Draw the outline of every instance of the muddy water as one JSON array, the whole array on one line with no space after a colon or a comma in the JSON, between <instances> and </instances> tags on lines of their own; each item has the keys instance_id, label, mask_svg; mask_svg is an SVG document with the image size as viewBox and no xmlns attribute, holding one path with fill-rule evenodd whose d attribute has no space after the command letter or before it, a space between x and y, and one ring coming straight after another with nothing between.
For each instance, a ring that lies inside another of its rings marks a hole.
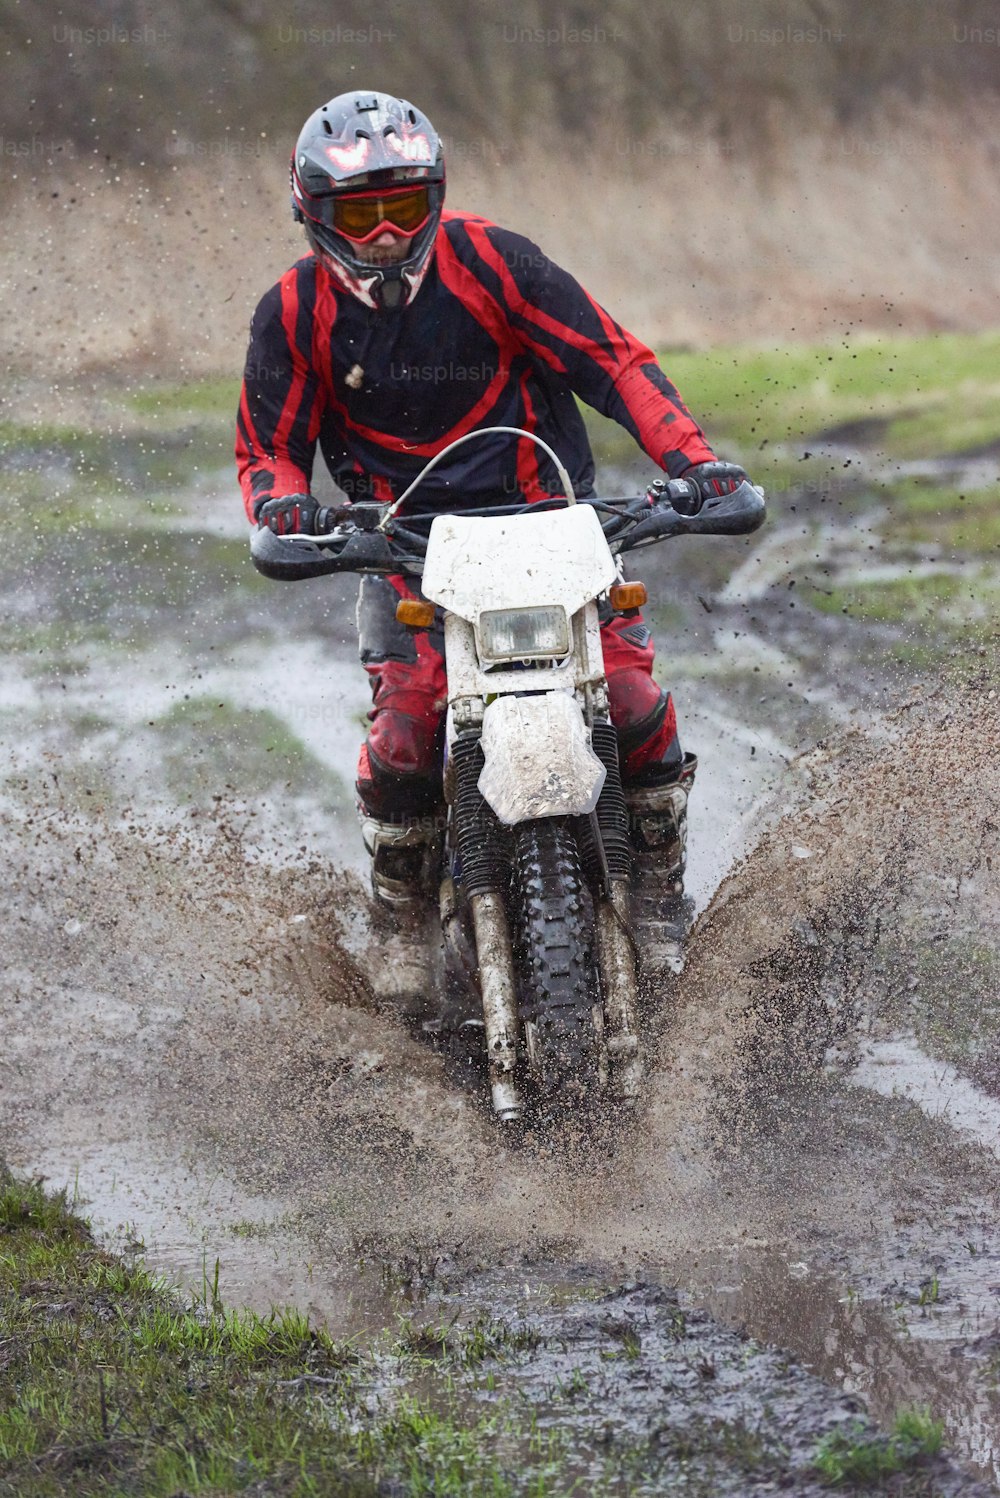
<instances>
[{"instance_id":1,"label":"muddy water","mask_svg":"<svg viewBox=\"0 0 1000 1498\"><path fill-rule=\"evenodd\" d=\"M10 882L1 991L0 1124L11 1164L68 1185L103 1232L144 1241L152 1262L194 1288L217 1272L224 1297L260 1305L295 1300L342 1332L381 1326L403 1299L474 1306L509 1283L511 1300L559 1281L613 1284L626 1275L673 1285L725 1324L790 1349L827 1384L861 1395L881 1419L903 1404L928 1404L946 1420L950 1443L985 1473L999 1461L997 1165L988 1059L996 1035L982 1019L994 975L997 704L991 675L897 712L854 699L850 682L815 674L746 619L754 591L746 542L693 546L675 584L661 555L642 566L657 587L658 637L687 735L703 760L692 816L691 887L703 912L683 979L660 999L648 1107L596 1145L498 1138L476 1088L422 1042L379 996L394 937L364 897L349 788L366 687L354 660L349 585L262 590L241 574L235 522L220 522L208 553L189 513L147 531L162 565L131 591L103 556L50 540L32 580L32 616L52 629L4 661L3 702L9 733L3 811ZM795 760L820 739L835 747ZM89 611L73 611L85 579Z\"/></svg>"}]
</instances>

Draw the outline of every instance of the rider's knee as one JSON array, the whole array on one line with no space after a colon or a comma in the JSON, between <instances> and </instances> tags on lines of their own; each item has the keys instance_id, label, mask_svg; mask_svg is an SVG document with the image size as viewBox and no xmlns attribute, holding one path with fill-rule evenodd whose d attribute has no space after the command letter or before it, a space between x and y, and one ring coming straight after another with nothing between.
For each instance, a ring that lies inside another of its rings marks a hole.
<instances>
[{"instance_id":1,"label":"rider's knee","mask_svg":"<svg viewBox=\"0 0 1000 1498\"><path fill-rule=\"evenodd\" d=\"M442 738L440 727L428 721L420 721L406 714L388 712L379 715L360 753L357 778L357 793L368 814L385 819L407 818L435 809L442 798L441 776Z\"/></svg>"},{"instance_id":2,"label":"rider's knee","mask_svg":"<svg viewBox=\"0 0 1000 1498\"><path fill-rule=\"evenodd\" d=\"M653 689L651 705L648 693L643 698L636 694L630 699L631 712L622 712L617 717L614 694L611 699L612 718L618 731L619 751L623 780L669 779L678 772L684 761L678 735L675 709L670 694L662 691L647 677ZM643 714L638 709L641 704L647 707Z\"/></svg>"},{"instance_id":3,"label":"rider's knee","mask_svg":"<svg viewBox=\"0 0 1000 1498\"><path fill-rule=\"evenodd\" d=\"M649 672L640 665L608 672L608 686L611 716L621 735L649 722L659 713L661 721L667 698Z\"/></svg>"},{"instance_id":4,"label":"rider's knee","mask_svg":"<svg viewBox=\"0 0 1000 1498\"><path fill-rule=\"evenodd\" d=\"M436 711L433 699L428 699L420 712L387 709L378 713L368 735L368 752L384 770L393 775L418 776L441 772L443 715Z\"/></svg>"}]
</instances>

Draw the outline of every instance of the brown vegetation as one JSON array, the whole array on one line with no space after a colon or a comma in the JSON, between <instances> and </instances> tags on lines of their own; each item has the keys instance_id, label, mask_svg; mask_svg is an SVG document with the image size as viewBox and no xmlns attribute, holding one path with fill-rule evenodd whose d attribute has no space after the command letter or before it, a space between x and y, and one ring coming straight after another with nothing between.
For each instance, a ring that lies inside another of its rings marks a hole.
<instances>
[{"instance_id":1,"label":"brown vegetation","mask_svg":"<svg viewBox=\"0 0 1000 1498\"><path fill-rule=\"evenodd\" d=\"M117 365L172 376L238 369L252 305L302 246L287 213L286 163L296 130L310 107L354 80L411 94L442 127L449 153L449 198L532 235L640 335L661 344L811 336L846 330L973 328L994 320L997 302L997 57L985 4L945 10L898 1L872 12L858 0L781 7L714 0L694 10L643 8L629 0L571 6L556 17L529 3L507 18L481 0L417 12L414 0L344 0L334 9L304 0L276 12L254 0L214 0L192 14L174 0L155 6L139 0L53 12L42 0L0 0L10 50L1 117L0 197L5 219L0 271L4 355L21 372L59 375Z\"/></svg>"}]
</instances>

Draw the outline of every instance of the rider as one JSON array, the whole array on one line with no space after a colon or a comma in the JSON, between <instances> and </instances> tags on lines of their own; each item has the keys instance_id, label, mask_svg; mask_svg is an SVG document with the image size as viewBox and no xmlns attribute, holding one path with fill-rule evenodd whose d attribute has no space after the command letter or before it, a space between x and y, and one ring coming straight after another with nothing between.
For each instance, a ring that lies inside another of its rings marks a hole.
<instances>
[{"instance_id":1,"label":"rider","mask_svg":"<svg viewBox=\"0 0 1000 1498\"><path fill-rule=\"evenodd\" d=\"M248 517L278 533L315 531L318 503L309 490L316 445L346 499L394 500L448 442L475 428L509 425L536 433L562 456L578 496L593 494L594 462L575 396L619 422L669 477L694 480L705 495L732 491L746 476L740 467L717 461L702 432L652 354L531 241L476 214L444 210L445 176L442 142L425 114L392 95L351 90L313 112L301 130L291 162L292 209L310 248L262 299L253 317L238 420L237 463ZM413 632L395 620L398 598L416 596L403 576L362 578L358 609L360 654L373 686L372 724L358 761L357 794L376 895L390 903L414 899L427 856L440 837L441 765L446 697L441 629ZM601 627L612 717L618 729L623 781L640 845L678 894L684 867L687 799L696 762L680 749L673 701L652 679L653 643L642 617L608 614ZM446 511L563 493L554 467L536 443L494 434L449 453L420 486L419 510Z\"/></svg>"}]
</instances>

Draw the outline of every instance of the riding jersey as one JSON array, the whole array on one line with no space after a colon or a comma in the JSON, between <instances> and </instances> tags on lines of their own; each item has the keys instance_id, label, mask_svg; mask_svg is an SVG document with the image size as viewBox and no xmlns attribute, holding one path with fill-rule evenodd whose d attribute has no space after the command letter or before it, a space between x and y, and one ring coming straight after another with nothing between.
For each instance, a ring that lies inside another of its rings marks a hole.
<instances>
[{"instance_id":1,"label":"riding jersey","mask_svg":"<svg viewBox=\"0 0 1000 1498\"><path fill-rule=\"evenodd\" d=\"M411 304L397 310L371 310L343 289L312 253L297 261L265 295L254 313L238 418L237 462L247 515L268 498L309 492L317 442L334 482L351 498L397 499L432 457L465 433L489 426L521 427L545 440L564 462L577 494L593 493L594 460L575 396L625 427L656 464L673 477L714 456L702 432L648 348L626 331L532 241L471 213L444 212L429 272ZM456 510L506 499L531 501L564 492L555 467L544 451L528 439L496 434L463 443L439 462L405 506L410 511Z\"/></svg>"}]
</instances>

